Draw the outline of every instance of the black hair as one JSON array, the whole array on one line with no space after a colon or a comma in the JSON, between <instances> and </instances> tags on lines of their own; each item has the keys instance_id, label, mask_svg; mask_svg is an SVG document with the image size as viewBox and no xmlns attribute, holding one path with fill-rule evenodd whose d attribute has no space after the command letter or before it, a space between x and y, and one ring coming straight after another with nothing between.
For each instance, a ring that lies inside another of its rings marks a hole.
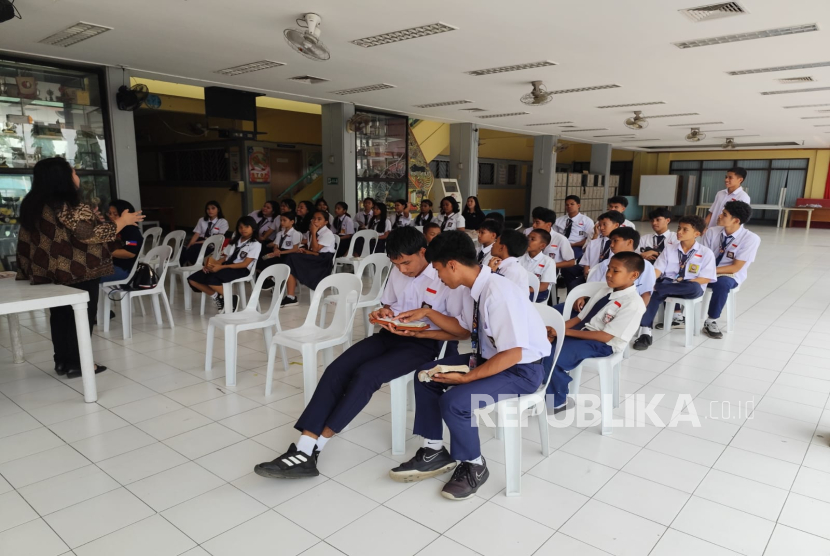
<instances>
[{"instance_id":1,"label":"black hair","mask_svg":"<svg viewBox=\"0 0 830 556\"><path fill-rule=\"evenodd\" d=\"M509 256L519 258L527 252L528 242L527 237L523 233L516 230L509 229L503 231L499 238L501 244L506 247Z\"/></svg>"},{"instance_id":2,"label":"black hair","mask_svg":"<svg viewBox=\"0 0 830 556\"><path fill-rule=\"evenodd\" d=\"M280 205L285 204L291 212L296 212L296 203L293 199L289 198L287 198L280 201Z\"/></svg>"},{"instance_id":3,"label":"black hair","mask_svg":"<svg viewBox=\"0 0 830 556\"><path fill-rule=\"evenodd\" d=\"M276 213L275 207L276 207L280 206L274 201L269 200L265 201L264 205L266 204L271 206L272 214L272 219ZM264 218L264 216L261 208L256 215L260 218Z\"/></svg>"},{"instance_id":4,"label":"black hair","mask_svg":"<svg viewBox=\"0 0 830 556\"><path fill-rule=\"evenodd\" d=\"M486 219L493 220L499 223L503 226L505 221L505 216L498 212L488 212L485 217Z\"/></svg>"},{"instance_id":5,"label":"black hair","mask_svg":"<svg viewBox=\"0 0 830 556\"><path fill-rule=\"evenodd\" d=\"M661 207L653 210L649 212L648 217L651 220L662 217L671 220L673 216L671 210L665 207Z\"/></svg>"},{"instance_id":6,"label":"black hair","mask_svg":"<svg viewBox=\"0 0 830 556\"><path fill-rule=\"evenodd\" d=\"M468 267L474 267L478 266L476 250L472 240L465 232L457 230L451 230L442 233L432 240L426 250L426 259L431 263L440 263L445 265L452 260Z\"/></svg>"},{"instance_id":7,"label":"black hair","mask_svg":"<svg viewBox=\"0 0 830 556\"><path fill-rule=\"evenodd\" d=\"M489 231L493 233L498 237L502 234L504 228L503 223L501 223L488 217L479 225L478 230L484 230Z\"/></svg>"},{"instance_id":8,"label":"black hair","mask_svg":"<svg viewBox=\"0 0 830 556\"><path fill-rule=\"evenodd\" d=\"M734 174L742 179L742 181L746 179L747 173L747 171L742 167L737 166L728 170L727 173L734 173Z\"/></svg>"},{"instance_id":9,"label":"black hair","mask_svg":"<svg viewBox=\"0 0 830 556\"><path fill-rule=\"evenodd\" d=\"M640 234L636 229L628 227L620 227L610 231L609 238L615 237L619 237L625 240L631 240L633 248L635 249L638 247L640 240Z\"/></svg>"},{"instance_id":10,"label":"black hair","mask_svg":"<svg viewBox=\"0 0 830 556\"><path fill-rule=\"evenodd\" d=\"M423 198L420 203L427 203L430 208L434 207L433 206L433 202L428 198Z\"/></svg>"},{"instance_id":11,"label":"black hair","mask_svg":"<svg viewBox=\"0 0 830 556\"><path fill-rule=\"evenodd\" d=\"M542 212L546 210L546 208L541 206L537 206L532 209L531 214L531 218L534 219L541 219L540 216Z\"/></svg>"},{"instance_id":12,"label":"black hair","mask_svg":"<svg viewBox=\"0 0 830 556\"><path fill-rule=\"evenodd\" d=\"M546 230L539 228L535 228L529 233L535 233L540 236L540 237L546 245L549 245L551 241L551 234ZM531 234L528 234L528 238L529 236Z\"/></svg>"},{"instance_id":13,"label":"black hair","mask_svg":"<svg viewBox=\"0 0 830 556\"><path fill-rule=\"evenodd\" d=\"M619 260L630 273L636 271L642 275L645 269L645 262L642 256L638 253L631 251L627 251L614 254L612 260Z\"/></svg>"},{"instance_id":14,"label":"black hair","mask_svg":"<svg viewBox=\"0 0 830 556\"><path fill-rule=\"evenodd\" d=\"M342 207L344 211L345 215L350 217L350 215L348 212L348 205L346 202L340 201L335 204L335 207Z\"/></svg>"},{"instance_id":15,"label":"black hair","mask_svg":"<svg viewBox=\"0 0 830 556\"><path fill-rule=\"evenodd\" d=\"M251 238L253 241L257 241L257 236L256 232L257 228L257 224L254 218L246 215L239 218L234 229L234 232L231 240L231 244L235 244L241 237L241 235L238 230L241 224L252 228L252 234Z\"/></svg>"},{"instance_id":16,"label":"black hair","mask_svg":"<svg viewBox=\"0 0 830 556\"><path fill-rule=\"evenodd\" d=\"M622 206L627 208L628 204L629 204L627 199L623 196L613 196L608 199L607 204L621 204Z\"/></svg>"},{"instance_id":17,"label":"black hair","mask_svg":"<svg viewBox=\"0 0 830 556\"><path fill-rule=\"evenodd\" d=\"M309 225L314 212L318 209L308 200L298 202L299 205L303 205L306 209L306 214L300 217L299 215L295 225L295 229L301 233L305 233L309 231Z\"/></svg>"},{"instance_id":18,"label":"black hair","mask_svg":"<svg viewBox=\"0 0 830 556\"><path fill-rule=\"evenodd\" d=\"M23 200L20 208L21 226L27 230L36 231L37 222L41 220L44 206L48 206L57 213L64 205L75 208L80 204L80 196L72 177L73 167L64 159L59 156L38 161L33 170L32 187Z\"/></svg>"},{"instance_id":19,"label":"black hair","mask_svg":"<svg viewBox=\"0 0 830 556\"><path fill-rule=\"evenodd\" d=\"M603 219L608 219L620 225L624 224L625 220L623 214L617 211L608 211L603 213L597 218L597 222Z\"/></svg>"},{"instance_id":20,"label":"black hair","mask_svg":"<svg viewBox=\"0 0 830 556\"><path fill-rule=\"evenodd\" d=\"M480 206L479 199L475 196L468 196L468 201L471 197L474 201L474 208L472 213L483 218L484 214ZM466 202L464 208L462 212L467 212L465 213L471 214L467 207Z\"/></svg>"},{"instance_id":21,"label":"black hair","mask_svg":"<svg viewBox=\"0 0 830 556\"><path fill-rule=\"evenodd\" d=\"M320 197L315 203L315 209L321 202L325 204L326 208L325 210L327 210L329 206L328 202L322 197Z\"/></svg>"},{"instance_id":22,"label":"black hair","mask_svg":"<svg viewBox=\"0 0 830 556\"><path fill-rule=\"evenodd\" d=\"M366 199L367 200L371 201L373 205L377 204L374 198L370 197L365 197L362 202L365 203Z\"/></svg>"},{"instance_id":23,"label":"black hair","mask_svg":"<svg viewBox=\"0 0 830 556\"><path fill-rule=\"evenodd\" d=\"M458 213L459 211L459 207L458 203L454 197L449 196L445 197L441 200L441 205L442 207L444 201L449 201L451 205L452 214L453 213ZM440 209L443 210L443 207Z\"/></svg>"},{"instance_id":24,"label":"black hair","mask_svg":"<svg viewBox=\"0 0 830 556\"><path fill-rule=\"evenodd\" d=\"M394 201L394 204L399 204L403 205L405 209L408 207L408 204L406 200L404 199L398 199Z\"/></svg>"},{"instance_id":25,"label":"black hair","mask_svg":"<svg viewBox=\"0 0 830 556\"><path fill-rule=\"evenodd\" d=\"M220 204L216 200L211 200L206 203L204 209L205 214L204 221L210 221L207 211L208 207L213 206L217 207L217 219L223 219L225 218Z\"/></svg>"},{"instance_id":26,"label":"black hair","mask_svg":"<svg viewBox=\"0 0 830 556\"><path fill-rule=\"evenodd\" d=\"M556 213L551 209L540 207L538 213L534 213L534 218L546 223L554 223L556 219Z\"/></svg>"},{"instance_id":27,"label":"black hair","mask_svg":"<svg viewBox=\"0 0 830 556\"><path fill-rule=\"evenodd\" d=\"M581 200L579 196L577 195L568 195L567 197L566 195L565 201L572 200L574 200L576 203L581 205Z\"/></svg>"},{"instance_id":28,"label":"black hair","mask_svg":"<svg viewBox=\"0 0 830 556\"><path fill-rule=\"evenodd\" d=\"M119 216L126 210L130 212L135 212L135 208L132 204L125 200L119 199L113 199L109 204L110 207L114 207L117 211Z\"/></svg>"},{"instance_id":29,"label":"black hair","mask_svg":"<svg viewBox=\"0 0 830 556\"><path fill-rule=\"evenodd\" d=\"M415 228L410 226L404 226L391 231L386 240L385 251L390 260L398 259L403 256L409 256L417 254L422 248L427 248L427 244L425 236Z\"/></svg>"},{"instance_id":30,"label":"black hair","mask_svg":"<svg viewBox=\"0 0 830 556\"><path fill-rule=\"evenodd\" d=\"M684 216L679 219L678 224L689 224L695 229L702 234L704 230L706 225L704 220L700 216L694 215L687 215L689 216Z\"/></svg>"},{"instance_id":31,"label":"black hair","mask_svg":"<svg viewBox=\"0 0 830 556\"><path fill-rule=\"evenodd\" d=\"M316 209L311 213L311 217L309 220L309 225L311 220L318 213L322 215L325 220L325 227L329 227L329 221L330 216L328 212L328 211L320 209Z\"/></svg>"},{"instance_id":32,"label":"black hair","mask_svg":"<svg viewBox=\"0 0 830 556\"><path fill-rule=\"evenodd\" d=\"M376 203L372 209L377 208L381 213L379 217L375 217L373 214L369 221L372 225L366 228L377 230L380 235L386 232L386 227L388 211L388 208L385 203ZM378 226L382 226L382 230L378 230Z\"/></svg>"},{"instance_id":33,"label":"black hair","mask_svg":"<svg viewBox=\"0 0 830 556\"><path fill-rule=\"evenodd\" d=\"M295 212L291 211L286 212L279 215L281 217L285 217L293 222L294 220L295 222L297 217Z\"/></svg>"},{"instance_id":34,"label":"black hair","mask_svg":"<svg viewBox=\"0 0 830 556\"><path fill-rule=\"evenodd\" d=\"M429 222L425 224L422 226L424 234L428 229L436 228L440 230L440 225L434 222Z\"/></svg>"},{"instance_id":35,"label":"black hair","mask_svg":"<svg viewBox=\"0 0 830 556\"><path fill-rule=\"evenodd\" d=\"M723 208L732 216L739 219L741 224L746 224L750 219L752 210L750 205L742 201L728 201Z\"/></svg>"}]
</instances>

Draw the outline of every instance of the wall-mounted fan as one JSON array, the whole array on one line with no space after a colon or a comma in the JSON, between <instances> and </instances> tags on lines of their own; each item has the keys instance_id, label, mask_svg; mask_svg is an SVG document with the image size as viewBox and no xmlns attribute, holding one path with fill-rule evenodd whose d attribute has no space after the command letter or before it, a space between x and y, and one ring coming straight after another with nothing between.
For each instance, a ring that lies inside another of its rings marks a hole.
<instances>
[{"instance_id":1,"label":"wall-mounted fan","mask_svg":"<svg viewBox=\"0 0 830 556\"><path fill-rule=\"evenodd\" d=\"M727 150L731 149L735 149L736 146L733 138L727 138L723 144L722 143L721 148Z\"/></svg>"},{"instance_id":2,"label":"wall-mounted fan","mask_svg":"<svg viewBox=\"0 0 830 556\"><path fill-rule=\"evenodd\" d=\"M284 37L293 50L315 61L324 61L330 59L330 54L326 46L319 39L322 19L318 14L308 13L296 20L298 26L304 29L288 29L284 30Z\"/></svg>"},{"instance_id":3,"label":"wall-mounted fan","mask_svg":"<svg viewBox=\"0 0 830 556\"><path fill-rule=\"evenodd\" d=\"M552 99L553 94L551 92L547 91L542 81L532 81L531 84L533 87L532 91L522 96L519 100L524 104L534 106L543 105L549 103Z\"/></svg>"},{"instance_id":4,"label":"wall-mounted fan","mask_svg":"<svg viewBox=\"0 0 830 556\"><path fill-rule=\"evenodd\" d=\"M691 132L685 136L685 140L689 142L698 142L706 138L706 134L700 131L700 128L691 128Z\"/></svg>"},{"instance_id":5,"label":"wall-mounted fan","mask_svg":"<svg viewBox=\"0 0 830 556\"><path fill-rule=\"evenodd\" d=\"M355 113L346 123L347 131L350 133L360 132L364 132L365 128L371 123L371 117L364 113Z\"/></svg>"},{"instance_id":6,"label":"wall-mounted fan","mask_svg":"<svg viewBox=\"0 0 830 556\"><path fill-rule=\"evenodd\" d=\"M648 126L648 122L644 116L643 116L641 111L634 111L634 117L626 119L624 122L625 126L631 129L639 130L644 129Z\"/></svg>"},{"instance_id":7,"label":"wall-mounted fan","mask_svg":"<svg viewBox=\"0 0 830 556\"><path fill-rule=\"evenodd\" d=\"M554 147L553 149L554 153L558 153L562 152L566 150L570 147L570 144L557 142Z\"/></svg>"},{"instance_id":8,"label":"wall-mounted fan","mask_svg":"<svg viewBox=\"0 0 830 556\"><path fill-rule=\"evenodd\" d=\"M137 110L150 94L147 86L139 83L130 88L125 85L120 86L116 95L116 101L118 109L125 111L133 111Z\"/></svg>"}]
</instances>

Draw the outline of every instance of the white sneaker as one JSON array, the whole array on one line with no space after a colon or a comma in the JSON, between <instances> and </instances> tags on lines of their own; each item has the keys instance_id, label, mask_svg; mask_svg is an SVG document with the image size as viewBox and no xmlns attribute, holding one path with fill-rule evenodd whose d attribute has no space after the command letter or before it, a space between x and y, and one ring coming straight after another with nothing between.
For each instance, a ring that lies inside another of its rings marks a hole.
<instances>
[{"instance_id":1,"label":"white sneaker","mask_svg":"<svg viewBox=\"0 0 830 556\"><path fill-rule=\"evenodd\" d=\"M723 335L716 321L712 321L705 324L703 328L703 333L711 338L716 339L722 339Z\"/></svg>"}]
</instances>

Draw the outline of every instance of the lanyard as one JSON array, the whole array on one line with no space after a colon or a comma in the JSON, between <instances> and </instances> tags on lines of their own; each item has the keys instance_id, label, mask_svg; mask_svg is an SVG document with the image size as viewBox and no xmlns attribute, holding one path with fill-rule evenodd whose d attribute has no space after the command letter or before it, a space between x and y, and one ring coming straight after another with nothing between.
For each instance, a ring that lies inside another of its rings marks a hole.
<instances>
[{"instance_id":1,"label":"lanyard","mask_svg":"<svg viewBox=\"0 0 830 556\"><path fill-rule=\"evenodd\" d=\"M716 258L716 266L718 266L722 260L724 256L726 248L729 244L735 237L732 235L727 235L723 240L721 244L719 252Z\"/></svg>"},{"instance_id":2,"label":"lanyard","mask_svg":"<svg viewBox=\"0 0 830 556\"><path fill-rule=\"evenodd\" d=\"M675 281L681 281L685 278L686 264L691 256L696 252L696 248L692 248L688 253L684 255L680 249L680 260L679 269L677 277Z\"/></svg>"},{"instance_id":3,"label":"lanyard","mask_svg":"<svg viewBox=\"0 0 830 556\"><path fill-rule=\"evenodd\" d=\"M474 301L474 311L471 335L471 346L474 352L470 354L469 363L469 368L472 369L476 368L479 359L481 355L481 345L479 339L479 306L480 298Z\"/></svg>"}]
</instances>

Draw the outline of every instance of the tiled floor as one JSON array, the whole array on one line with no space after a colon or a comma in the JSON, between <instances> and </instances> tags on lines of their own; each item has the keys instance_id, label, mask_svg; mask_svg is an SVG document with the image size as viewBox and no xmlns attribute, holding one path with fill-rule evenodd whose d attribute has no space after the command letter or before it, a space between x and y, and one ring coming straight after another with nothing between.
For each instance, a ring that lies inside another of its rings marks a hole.
<instances>
[{"instance_id":1,"label":"tiled floor","mask_svg":"<svg viewBox=\"0 0 830 556\"><path fill-rule=\"evenodd\" d=\"M388 391L380 391L348 431L328 444L319 463L323 475L313 480L275 481L252 474L253 465L281 453L298 436L291 426L303 406L301 364L295 351L287 373L278 360L272 396L264 396L266 353L261 335L242 333L237 386L224 387L223 340L216 337L213 371L204 372L206 318L183 310L181 299L174 300L175 329L156 326L152 317L135 316L133 339L124 342L117 321L110 333L95 332L96 361L112 368L98 377L99 403L83 403L80 378L69 381L55 377L45 313L22 314L27 363L12 365L5 319L0 329L0 554L44 556L306 555L555 555L827 555L830 547L830 230L780 230L757 226L764 243L738 298L738 329L719 341L696 336L693 348L683 348L683 332L659 333L653 348L624 362L622 394L664 395L654 412L667 419L680 395L689 394L698 413L731 410L731 415L702 420L702 427L618 427L612 436L601 436L597 425L549 429L553 453L543 459L535 428L524 430L522 497L504 497L503 446L487 428L481 431L492 477L473 500L455 504L439 497L440 480L401 485L388 479L387 470L413 453L420 441L411 438L406 457L392 457ZM302 306L283 311L283 327L295 327L304 320L307 295ZM585 371L582 392L598 394L598 378ZM752 414L738 413L749 401ZM630 399L616 411L623 416ZM359 318L355 337L363 336Z\"/></svg>"}]
</instances>

